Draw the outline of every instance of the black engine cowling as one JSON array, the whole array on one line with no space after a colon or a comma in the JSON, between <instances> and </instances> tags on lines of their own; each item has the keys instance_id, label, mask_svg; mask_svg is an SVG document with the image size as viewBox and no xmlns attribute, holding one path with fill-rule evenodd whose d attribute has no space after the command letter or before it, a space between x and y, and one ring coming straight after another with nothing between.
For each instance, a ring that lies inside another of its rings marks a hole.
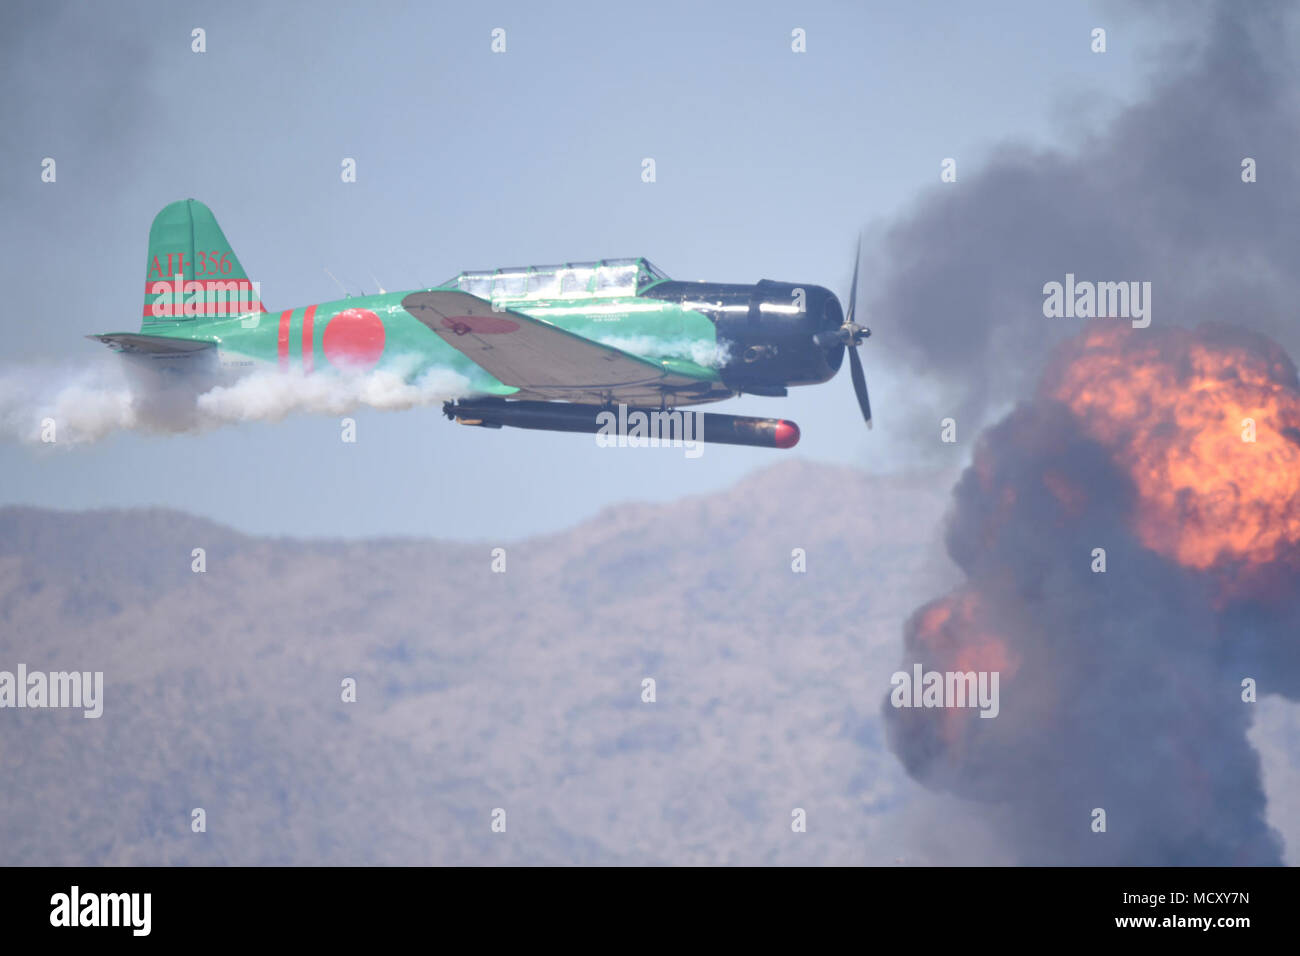
<instances>
[{"instance_id":1,"label":"black engine cowling","mask_svg":"<svg viewBox=\"0 0 1300 956\"><path fill-rule=\"evenodd\" d=\"M782 395L786 386L822 383L833 377L844 359L843 345L825 348L814 343L814 334L839 329L844 317L837 297L825 287L763 280L754 285L665 281L645 291L647 297L672 300L708 316L716 324L719 341L726 347L727 362L718 370L725 384L739 392Z\"/></svg>"}]
</instances>

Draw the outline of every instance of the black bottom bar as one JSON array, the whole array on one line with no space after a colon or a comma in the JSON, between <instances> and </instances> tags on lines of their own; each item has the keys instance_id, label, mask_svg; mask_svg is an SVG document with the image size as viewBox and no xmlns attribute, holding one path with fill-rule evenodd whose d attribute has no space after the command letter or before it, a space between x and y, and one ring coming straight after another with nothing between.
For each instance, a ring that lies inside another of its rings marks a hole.
<instances>
[{"instance_id":1,"label":"black bottom bar","mask_svg":"<svg viewBox=\"0 0 1300 956\"><path fill-rule=\"evenodd\" d=\"M961 952L991 950L990 944L1128 937L1144 948L1159 941L1211 940L1225 952L1238 942L1290 937L1298 877L1295 869L926 869L897 867L869 869L590 870L474 869L172 869L11 869L0 871L0 923L9 952L16 941L80 945L136 939L128 910L118 926L54 926L65 919L75 885L80 918L90 895L149 893L148 936L167 944L292 940L297 953L318 942L333 952L347 940L371 944L398 935L432 941L465 935L497 940L513 930L542 940L603 940L645 932L656 900L671 900L650 919L656 933L761 938L787 933L798 939L830 937L909 944L907 951L931 952L937 944L959 944Z\"/></svg>"}]
</instances>

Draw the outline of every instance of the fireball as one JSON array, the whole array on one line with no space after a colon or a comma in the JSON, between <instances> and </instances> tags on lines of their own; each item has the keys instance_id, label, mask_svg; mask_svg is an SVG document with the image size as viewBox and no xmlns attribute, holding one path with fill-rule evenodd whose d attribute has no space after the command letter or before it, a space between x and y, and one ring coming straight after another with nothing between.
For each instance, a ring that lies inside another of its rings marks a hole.
<instances>
[{"instance_id":1,"label":"fireball","mask_svg":"<svg viewBox=\"0 0 1300 956\"><path fill-rule=\"evenodd\" d=\"M1118 465L1130 474L1140 498L1132 520L1144 545L1190 568L1202 570L1227 563L1264 564L1294 555L1300 539L1300 397L1294 367L1276 344L1248 333L1206 329L1137 330L1109 325L1085 333L1043 381L1042 393L1067 405L1091 437L1109 449Z\"/></svg>"}]
</instances>

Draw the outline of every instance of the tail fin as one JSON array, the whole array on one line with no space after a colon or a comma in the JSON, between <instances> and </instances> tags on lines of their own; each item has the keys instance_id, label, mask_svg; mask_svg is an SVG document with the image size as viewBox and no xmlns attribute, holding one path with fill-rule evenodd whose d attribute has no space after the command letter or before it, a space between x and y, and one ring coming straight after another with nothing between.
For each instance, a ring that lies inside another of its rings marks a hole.
<instances>
[{"instance_id":1,"label":"tail fin","mask_svg":"<svg viewBox=\"0 0 1300 956\"><path fill-rule=\"evenodd\" d=\"M193 198L170 203L156 215L150 230L142 332L159 325L170 325L204 319L230 317L266 311L260 300L260 285L250 281L208 207Z\"/></svg>"}]
</instances>

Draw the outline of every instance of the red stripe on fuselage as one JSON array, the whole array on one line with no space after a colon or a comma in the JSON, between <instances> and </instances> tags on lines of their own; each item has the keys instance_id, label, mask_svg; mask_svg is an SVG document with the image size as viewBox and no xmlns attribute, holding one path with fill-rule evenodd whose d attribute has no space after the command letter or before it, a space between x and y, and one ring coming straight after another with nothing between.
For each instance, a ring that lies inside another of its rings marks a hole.
<instances>
[{"instance_id":1,"label":"red stripe on fuselage","mask_svg":"<svg viewBox=\"0 0 1300 956\"><path fill-rule=\"evenodd\" d=\"M283 311L280 317L277 342L279 366L281 370L287 370L289 366L289 345L290 321L292 309Z\"/></svg>"},{"instance_id":2,"label":"red stripe on fuselage","mask_svg":"<svg viewBox=\"0 0 1300 956\"><path fill-rule=\"evenodd\" d=\"M312 305L306 308L303 321L302 356L302 365L304 373L312 373L314 365L313 326L316 306Z\"/></svg>"}]
</instances>

